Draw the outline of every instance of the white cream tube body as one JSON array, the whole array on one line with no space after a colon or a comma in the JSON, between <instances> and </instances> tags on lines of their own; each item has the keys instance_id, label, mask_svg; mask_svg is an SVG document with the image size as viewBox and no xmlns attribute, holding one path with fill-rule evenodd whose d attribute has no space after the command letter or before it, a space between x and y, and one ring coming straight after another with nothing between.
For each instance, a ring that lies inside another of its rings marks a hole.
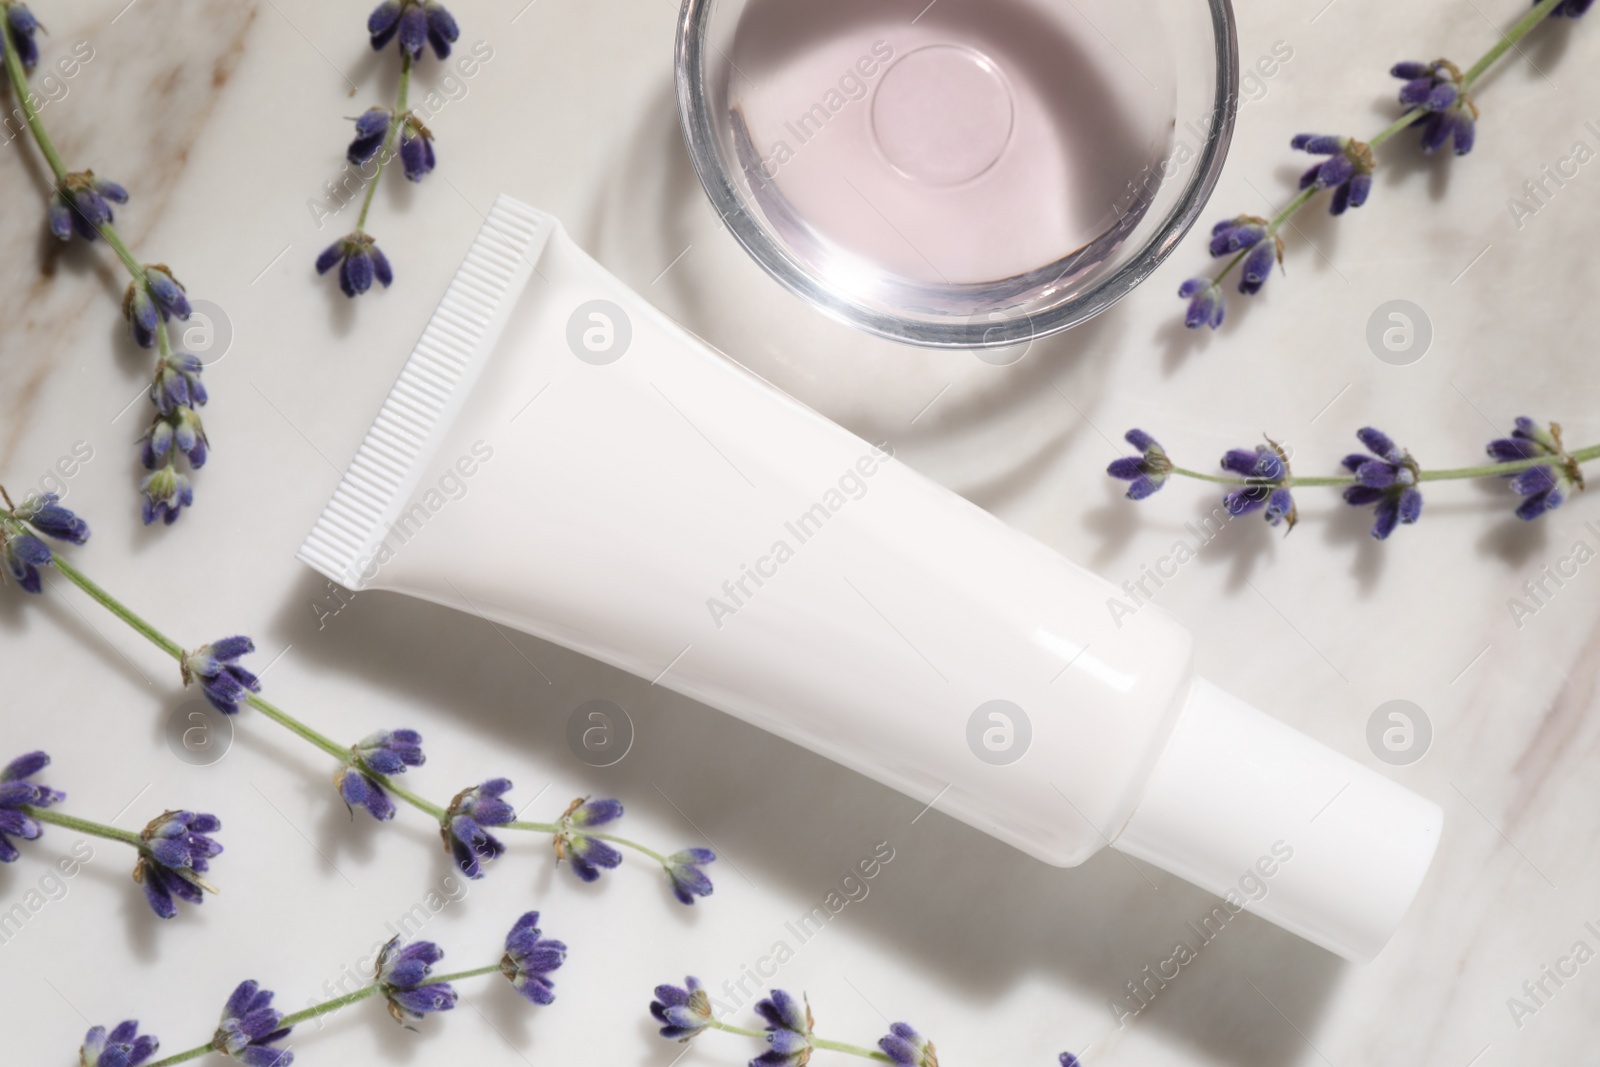
<instances>
[{"instance_id":1,"label":"white cream tube body","mask_svg":"<svg viewBox=\"0 0 1600 1067\"><path fill-rule=\"evenodd\" d=\"M471 259L302 557L347 586L395 590L461 609L571 648L735 715L883 782L1055 865L1076 864L1114 838L1128 817L1188 689L1191 637L1165 613L1149 607L1115 625L1105 605L1114 588L741 369L640 300L579 250L552 219L502 201L479 246L501 239L517 246ZM496 307L472 303L460 288L492 258L516 276ZM373 481L401 468L407 484L374 490ZM429 426L416 421L430 402L441 410ZM473 318L491 335L464 341ZM413 456L396 455L416 437Z\"/></svg>"},{"instance_id":2,"label":"white cream tube body","mask_svg":"<svg viewBox=\"0 0 1600 1067\"><path fill-rule=\"evenodd\" d=\"M1371 958L1389 938L1421 885L1440 835L1440 808L1192 676L1189 633L1155 606L1113 618L1115 588L791 399L699 342L602 270L548 216L501 197L300 557L352 589L389 589L465 610L578 651L735 715L863 773L1055 865L1075 865L1107 843L1182 876L1352 959Z\"/></svg>"}]
</instances>

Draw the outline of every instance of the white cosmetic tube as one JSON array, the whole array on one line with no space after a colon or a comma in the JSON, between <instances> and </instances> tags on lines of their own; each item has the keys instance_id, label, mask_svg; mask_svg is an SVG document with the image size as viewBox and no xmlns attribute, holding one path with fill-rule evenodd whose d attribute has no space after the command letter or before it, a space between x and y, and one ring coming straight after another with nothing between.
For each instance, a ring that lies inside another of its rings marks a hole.
<instances>
[{"instance_id":1,"label":"white cosmetic tube","mask_svg":"<svg viewBox=\"0 0 1600 1067\"><path fill-rule=\"evenodd\" d=\"M500 197L299 558L349 589L388 589L474 613L585 654L732 714L865 774L1053 865L1074 866L1107 844L1178 875L1352 960L1370 960L1392 935L1424 878L1443 826L1439 807L1194 677L1186 629L1154 605L1114 620L1105 605L1119 590L803 406L685 332L582 253L552 216Z\"/></svg>"}]
</instances>

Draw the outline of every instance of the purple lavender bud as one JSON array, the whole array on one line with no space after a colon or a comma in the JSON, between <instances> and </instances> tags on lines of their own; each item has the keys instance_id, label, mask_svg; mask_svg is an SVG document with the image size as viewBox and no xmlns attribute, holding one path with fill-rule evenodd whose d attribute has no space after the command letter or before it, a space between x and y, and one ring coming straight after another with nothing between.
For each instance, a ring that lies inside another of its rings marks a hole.
<instances>
[{"instance_id":1,"label":"purple lavender bud","mask_svg":"<svg viewBox=\"0 0 1600 1067\"><path fill-rule=\"evenodd\" d=\"M349 145L346 158L353 166L363 166L379 153L390 129L393 113L388 107L371 107L355 120L356 136Z\"/></svg>"},{"instance_id":2,"label":"purple lavender bud","mask_svg":"<svg viewBox=\"0 0 1600 1067\"><path fill-rule=\"evenodd\" d=\"M56 539L79 545L84 544L89 537L89 529L85 521L70 510L59 505L59 495L52 493L33 495L15 510L15 515L38 531Z\"/></svg>"},{"instance_id":3,"label":"purple lavender bud","mask_svg":"<svg viewBox=\"0 0 1600 1067\"><path fill-rule=\"evenodd\" d=\"M65 799L65 794L29 780L51 762L49 756L41 750L15 758L0 773L0 862L11 863L21 855L12 841L12 837L27 841L39 839L43 827L26 809L48 807Z\"/></svg>"},{"instance_id":4,"label":"purple lavender bud","mask_svg":"<svg viewBox=\"0 0 1600 1067\"><path fill-rule=\"evenodd\" d=\"M337 241L322 251L315 264L319 274L325 274L338 266L340 287L347 297L354 298L369 290L375 280L386 288L393 282L393 274L387 259L378 248L370 235L356 231Z\"/></svg>"},{"instance_id":5,"label":"purple lavender bud","mask_svg":"<svg viewBox=\"0 0 1600 1067\"><path fill-rule=\"evenodd\" d=\"M713 891L713 883L703 870L704 866L716 860L716 853L707 848L689 848L667 856L666 867L674 895L683 905L693 905L696 898L709 896Z\"/></svg>"},{"instance_id":6,"label":"purple lavender bud","mask_svg":"<svg viewBox=\"0 0 1600 1067\"><path fill-rule=\"evenodd\" d=\"M234 636L207 644L186 655L182 664L184 682L197 681L209 702L224 714L233 715L251 693L259 692L261 687L255 675L236 663L241 657L256 650L253 641L246 636Z\"/></svg>"},{"instance_id":7,"label":"purple lavender bud","mask_svg":"<svg viewBox=\"0 0 1600 1067\"><path fill-rule=\"evenodd\" d=\"M502 778L489 780L462 791L452 800L441 833L446 849L451 853L459 870L472 880L483 877L482 862L496 859L505 852L505 846L484 828L509 824L515 820L515 810L500 798L513 787L510 781Z\"/></svg>"},{"instance_id":8,"label":"purple lavender bud","mask_svg":"<svg viewBox=\"0 0 1600 1067\"><path fill-rule=\"evenodd\" d=\"M579 832L579 829L600 826L614 821L623 815L623 805L614 799L591 800L580 798L571 803L560 821L560 827L553 840L558 861L570 861L574 871L583 882L597 881L604 870L614 869L622 863L622 853L598 837Z\"/></svg>"},{"instance_id":9,"label":"purple lavender bud","mask_svg":"<svg viewBox=\"0 0 1600 1067\"><path fill-rule=\"evenodd\" d=\"M293 1053L285 1049L269 1047L289 1036L290 1028L281 1027L283 1014L270 1006L275 994L259 987L255 981L248 980L241 983L230 996L222 1012L219 1025L213 1036L212 1046L216 1050L250 1067L292 1067Z\"/></svg>"},{"instance_id":10,"label":"purple lavender bud","mask_svg":"<svg viewBox=\"0 0 1600 1067\"><path fill-rule=\"evenodd\" d=\"M420 58L427 38L428 28L426 11L414 0L406 0L400 19L398 36L400 49L414 61Z\"/></svg>"},{"instance_id":11,"label":"purple lavender bud","mask_svg":"<svg viewBox=\"0 0 1600 1067\"><path fill-rule=\"evenodd\" d=\"M169 463L144 478L140 484L140 492L143 498L141 515L144 525L151 525L159 516L167 526L176 522L183 508L193 504L193 491L189 478Z\"/></svg>"},{"instance_id":12,"label":"purple lavender bud","mask_svg":"<svg viewBox=\"0 0 1600 1067\"><path fill-rule=\"evenodd\" d=\"M401 946L397 937L390 940L381 951L377 967L377 980L392 1017L401 1024L422 1018L425 1014L452 1010L458 995L448 983L429 981L432 965L440 961L445 954L435 943L418 940Z\"/></svg>"},{"instance_id":13,"label":"purple lavender bud","mask_svg":"<svg viewBox=\"0 0 1600 1067\"><path fill-rule=\"evenodd\" d=\"M534 1004L549 1005L554 999L553 985L548 976L564 963L568 947L561 941L543 938L538 927L539 912L530 911L521 916L512 927L505 940L505 952L500 965L501 972L521 995Z\"/></svg>"},{"instance_id":14,"label":"purple lavender bud","mask_svg":"<svg viewBox=\"0 0 1600 1067\"><path fill-rule=\"evenodd\" d=\"M795 999L785 991L773 989L768 998L758 1002L754 1009L766 1023L768 1051L750 1061L752 1067L803 1067L809 1061L813 1048L811 1043L813 1020L809 1005Z\"/></svg>"},{"instance_id":15,"label":"purple lavender bud","mask_svg":"<svg viewBox=\"0 0 1600 1067\"><path fill-rule=\"evenodd\" d=\"M444 59L449 56L452 44L459 39L459 27L452 14L436 0L424 0L423 7L426 13L428 32L428 40L437 58Z\"/></svg>"},{"instance_id":16,"label":"purple lavender bud","mask_svg":"<svg viewBox=\"0 0 1600 1067\"><path fill-rule=\"evenodd\" d=\"M134 873L134 879L143 886L147 901L157 916L168 919L177 915L176 899L199 905L203 899L202 889L209 888L200 876L208 871L210 859L223 851L223 847L208 835L221 829L221 823L214 815L185 811L168 811L151 822L139 835L144 843Z\"/></svg>"},{"instance_id":17,"label":"purple lavender bud","mask_svg":"<svg viewBox=\"0 0 1600 1067\"><path fill-rule=\"evenodd\" d=\"M24 3L12 1L5 4L6 24L5 28L11 48L15 50L25 70L32 71L39 61L39 52L35 36L40 28L40 23Z\"/></svg>"},{"instance_id":18,"label":"purple lavender bud","mask_svg":"<svg viewBox=\"0 0 1600 1067\"><path fill-rule=\"evenodd\" d=\"M684 988L666 984L658 985L654 991L654 998L649 1006L650 1014L661 1024L660 1035L672 1040L686 1041L703 1031L712 1022L713 1014L709 997L697 977L687 976Z\"/></svg>"},{"instance_id":19,"label":"purple lavender bud","mask_svg":"<svg viewBox=\"0 0 1600 1067\"><path fill-rule=\"evenodd\" d=\"M1206 325L1214 330L1222 323L1225 311L1224 301L1221 291L1210 278L1199 277L1186 280L1180 287L1179 296L1190 301L1185 314L1185 325L1192 330Z\"/></svg>"},{"instance_id":20,"label":"purple lavender bud","mask_svg":"<svg viewBox=\"0 0 1600 1067\"><path fill-rule=\"evenodd\" d=\"M198 358L189 353L175 352L158 360L157 370L151 386L150 400L160 414L170 415L179 408L203 406L209 397L201 380L203 365Z\"/></svg>"},{"instance_id":21,"label":"purple lavender bud","mask_svg":"<svg viewBox=\"0 0 1600 1067\"><path fill-rule=\"evenodd\" d=\"M402 6L399 0L384 0L369 15L367 26L373 50L382 50L397 34Z\"/></svg>"},{"instance_id":22,"label":"purple lavender bud","mask_svg":"<svg viewBox=\"0 0 1600 1067\"><path fill-rule=\"evenodd\" d=\"M1419 467L1409 454L1397 446L1386 434L1372 427L1364 427L1356 434L1371 455L1352 454L1344 457L1343 466L1354 474L1357 483L1344 489L1343 498L1350 506L1374 506L1374 523L1370 533L1378 540L1387 539L1400 524L1413 524L1419 520L1422 509L1422 494L1417 486Z\"/></svg>"},{"instance_id":23,"label":"purple lavender bud","mask_svg":"<svg viewBox=\"0 0 1600 1067\"><path fill-rule=\"evenodd\" d=\"M163 320L174 318L185 320L193 313L184 288L172 275L170 269L163 264L145 265L145 271L149 294L157 307Z\"/></svg>"},{"instance_id":24,"label":"purple lavender bud","mask_svg":"<svg viewBox=\"0 0 1600 1067\"><path fill-rule=\"evenodd\" d=\"M26 592L37 594L42 593L42 578L39 568L50 565L53 560L52 552L45 543L24 530L9 523L0 528L0 556L10 577Z\"/></svg>"},{"instance_id":25,"label":"purple lavender bud","mask_svg":"<svg viewBox=\"0 0 1600 1067\"><path fill-rule=\"evenodd\" d=\"M1313 188L1333 189L1329 213L1339 215L1351 207L1358 207L1365 203L1371 188L1370 176L1376 165L1370 146L1355 139L1328 135L1300 134L1291 140L1292 148L1329 157L1302 174L1298 184L1302 190Z\"/></svg>"},{"instance_id":26,"label":"purple lavender bud","mask_svg":"<svg viewBox=\"0 0 1600 1067\"><path fill-rule=\"evenodd\" d=\"M135 281L129 283L124 293L123 314L129 325L131 335L141 348L155 347L160 321L160 314L145 287Z\"/></svg>"},{"instance_id":27,"label":"purple lavender bud","mask_svg":"<svg viewBox=\"0 0 1600 1067\"><path fill-rule=\"evenodd\" d=\"M402 773L409 767L420 766L425 762L420 735L415 731L403 730L380 731L370 735L352 748L352 759L342 770L337 781L340 793L349 808L364 807L376 820L386 821L394 816L395 808L377 775L390 776Z\"/></svg>"},{"instance_id":28,"label":"purple lavender bud","mask_svg":"<svg viewBox=\"0 0 1600 1067\"><path fill-rule=\"evenodd\" d=\"M892 1063L906 1067L939 1067L935 1047L931 1041L923 1037L907 1023L897 1022L891 1025L890 1033L878 1041L879 1047Z\"/></svg>"},{"instance_id":29,"label":"purple lavender bud","mask_svg":"<svg viewBox=\"0 0 1600 1067\"><path fill-rule=\"evenodd\" d=\"M418 183L437 165L431 134L416 118L408 118L400 136L399 153L404 173L407 179Z\"/></svg>"},{"instance_id":30,"label":"purple lavender bud","mask_svg":"<svg viewBox=\"0 0 1600 1067\"><path fill-rule=\"evenodd\" d=\"M1131 429L1124 438L1142 453L1138 456L1121 457L1108 465L1107 472L1111 477L1130 482L1126 495L1128 499L1137 501L1148 498L1164 485L1172 469L1172 463L1157 441L1143 430Z\"/></svg>"},{"instance_id":31,"label":"purple lavender bud","mask_svg":"<svg viewBox=\"0 0 1600 1067\"><path fill-rule=\"evenodd\" d=\"M126 1020L108 1032L104 1026L94 1026L87 1032L80 1050L80 1067L140 1067L158 1050L159 1043L154 1036L137 1034L138 1025L136 1020Z\"/></svg>"},{"instance_id":32,"label":"purple lavender bud","mask_svg":"<svg viewBox=\"0 0 1600 1067\"><path fill-rule=\"evenodd\" d=\"M1259 292L1271 275L1273 265L1277 262L1279 245L1275 237L1272 241L1264 241L1254 246L1242 263L1239 291L1247 295L1253 295Z\"/></svg>"},{"instance_id":33,"label":"purple lavender bud","mask_svg":"<svg viewBox=\"0 0 1600 1067\"><path fill-rule=\"evenodd\" d=\"M1557 461L1530 467L1505 475L1514 490L1522 499L1514 510L1516 516L1525 521L1531 521L1560 507L1573 491L1584 488L1581 466L1565 452L1559 424L1552 423L1543 428L1528 417L1518 417L1510 437L1493 440L1487 446L1487 453L1498 462L1511 462L1550 456Z\"/></svg>"}]
</instances>

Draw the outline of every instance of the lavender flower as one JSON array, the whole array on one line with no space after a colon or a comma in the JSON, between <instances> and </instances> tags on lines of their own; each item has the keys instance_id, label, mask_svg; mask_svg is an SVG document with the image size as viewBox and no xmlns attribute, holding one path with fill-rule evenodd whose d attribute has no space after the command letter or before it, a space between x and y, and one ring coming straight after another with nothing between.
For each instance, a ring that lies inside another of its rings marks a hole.
<instances>
[{"instance_id":1,"label":"lavender flower","mask_svg":"<svg viewBox=\"0 0 1600 1067\"><path fill-rule=\"evenodd\" d=\"M504 844L487 831L484 827L505 825L515 820L515 810L501 798L513 785L507 778L489 780L459 792L451 803L440 832L446 848L453 856L458 868L469 878L476 879L483 877L482 861L496 859L506 851Z\"/></svg>"},{"instance_id":2,"label":"lavender flower","mask_svg":"<svg viewBox=\"0 0 1600 1067\"><path fill-rule=\"evenodd\" d=\"M1223 322L1225 311L1224 300L1220 289L1212 278L1196 277L1186 280L1180 287L1177 295L1190 301L1185 316L1185 325L1192 330L1203 325L1215 330Z\"/></svg>"},{"instance_id":3,"label":"lavender flower","mask_svg":"<svg viewBox=\"0 0 1600 1067\"><path fill-rule=\"evenodd\" d=\"M104 1026L93 1026L86 1034L80 1053L80 1067L138 1067L149 1059L159 1047L157 1039L150 1035L139 1035L137 1020L126 1020L108 1032Z\"/></svg>"},{"instance_id":4,"label":"lavender flower","mask_svg":"<svg viewBox=\"0 0 1600 1067\"><path fill-rule=\"evenodd\" d=\"M891 1062L908 1067L939 1067L934 1044L920 1035L907 1023L897 1022L891 1025L890 1033L879 1040L878 1045Z\"/></svg>"},{"instance_id":5,"label":"lavender flower","mask_svg":"<svg viewBox=\"0 0 1600 1067\"><path fill-rule=\"evenodd\" d=\"M386 107L375 106L370 108L355 120L356 134L347 151L347 159L354 166L363 166L378 154L387 136L394 113Z\"/></svg>"},{"instance_id":6,"label":"lavender flower","mask_svg":"<svg viewBox=\"0 0 1600 1067\"><path fill-rule=\"evenodd\" d=\"M163 264L148 265L144 267L149 292L160 312L163 320L174 318L185 320L191 316L192 309L186 295L185 287L174 278L169 268Z\"/></svg>"},{"instance_id":7,"label":"lavender flower","mask_svg":"<svg viewBox=\"0 0 1600 1067\"><path fill-rule=\"evenodd\" d=\"M1224 496L1224 504L1230 515L1239 516L1264 508L1264 517L1268 524L1275 526L1285 522L1291 530L1298 519L1291 492L1287 485L1264 484L1231 491ZM1253 449L1232 449L1221 458L1221 467L1242 477L1269 483L1286 482L1290 474L1287 457L1281 448L1269 438L1267 445L1258 445Z\"/></svg>"},{"instance_id":8,"label":"lavender flower","mask_svg":"<svg viewBox=\"0 0 1600 1067\"><path fill-rule=\"evenodd\" d=\"M547 1005L553 1001L554 995L548 974L561 967L566 957L567 947L562 941L541 938L538 911L529 911L519 918L508 933L505 943L505 952L500 965L501 972L521 995L534 1004Z\"/></svg>"},{"instance_id":9,"label":"lavender flower","mask_svg":"<svg viewBox=\"0 0 1600 1067\"><path fill-rule=\"evenodd\" d=\"M395 813L395 808L382 784L373 774L387 776L403 773L407 767L421 766L426 760L421 749L421 737L415 730L377 731L353 747L351 761L342 768L336 780L341 795L350 809L358 806L366 808L373 817L381 821L391 819Z\"/></svg>"},{"instance_id":10,"label":"lavender flower","mask_svg":"<svg viewBox=\"0 0 1600 1067\"><path fill-rule=\"evenodd\" d=\"M24 591L35 594L42 593L42 577L38 568L50 565L54 555L45 543L24 530L11 524L6 524L0 531L0 555L9 574Z\"/></svg>"},{"instance_id":11,"label":"lavender flower","mask_svg":"<svg viewBox=\"0 0 1600 1067\"><path fill-rule=\"evenodd\" d=\"M701 868L705 865L715 861L717 857L714 851L704 848L690 848L668 855L665 864L674 895L684 905L693 905L696 897L710 896L713 891L712 882Z\"/></svg>"},{"instance_id":12,"label":"lavender flower","mask_svg":"<svg viewBox=\"0 0 1600 1067\"><path fill-rule=\"evenodd\" d=\"M448 983L428 981L432 965L442 959L444 953L436 944L422 940L400 946L398 935L386 944L380 954L375 977L386 999L390 1016L403 1025L409 1020L418 1020L428 1013L452 1010L458 995Z\"/></svg>"},{"instance_id":13,"label":"lavender flower","mask_svg":"<svg viewBox=\"0 0 1600 1067\"><path fill-rule=\"evenodd\" d=\"M1257 216L1241 215L1220 221L1213 227L1209 248L1212 258L1222 258L1253 247L1262 241L1268 234L1268 220Z\"/></svg>"},{"instance_id":14,"label":"lavender flower","mask_svg":"<svg viewBox=\"0 0 1600 1067\"><path fill-rule=\"evenodd\" d=\"M1126 497L1133 501L1143 500L1158 491L1169 477L1172 467L1170 459L1153 437L1139 429L1131 429L1125 435L1125 440L1140 450L1141 455L1118 458L1108 465L1107 472L1112 477L1130 482Z\"/></svg>"},{"instance_id":15,"label":"lavender flower","mask_svg":"<svg viewBox=\"0 0 1600 1067\"><path fill-rule=\"evenodd\" d=\"M198 905L203 901L201 890L210 888L200 876L208 871L210 858L223 852L223 847L208 836L221 828L220 820L214 815L185 811L168 811L151 822L139 835L144 843L134 871L134 880L142 884L148 903L159 918L170 919L177 915L174 897Z\"/></svg>"},{"instance_id":16,"label":"lavender flower","mask_svg":"<svg viewBox=\"0 0 1600 1067\"><path fill-rule=\"evenodd\" d=\"M370 235L357 230L329 246L317 257L316 266L318 274L325 274L338 265L340 287L347 297L354 298L368 291L375 280L386 288L393 282L393 273L390 263Z\"/></svg>"},{"instance_id":17,"label":"lavender flower","mask_svg":"<svg viewBox=\"0 0 1600 1067\"><path fill-rule=\"evenodd\" d=\"M175 523L183 508L193 504L193 489L188 477L169 464L145 477L140 484L140 492L142 496L142 520L145 525L151 525L159 516L167 526Z\"/></svg>"},{"instance_id":18,"label":"lavender flower","mask_svg":"<svg viewBox=\"0 0 1600 1067\"><path fill-rule=\"evenodd\" d=\"M755 1010L766 1022L768 1051L750 1061L750 1067L803 1067L809 1060L812 1050L811 1038L814 1021L808 1003L797 1002L785 990L771 990L770 997L757 1003Z\"/></svg>"},{"instance_id":19,"label":"lavender flower","mask_svg":"<svg viewBox=\"0 0 1600 1067\"><path fill-rule=\"evenodd\" d=\"M1077 1056L1069 1052L1062 1052L1059 1056L1059 1067L1082 1067L1082 1062Z\"/></svg>"},{"instance_id":20,"label":"lavender flower","mask_svg":"<svg viewBox=\"0 0 1600 1067\"><path fill-rule=\"evenodd\" d=\"M49 547L25 527L14 521L0 522L0 556L8 573L25 591L36 594L42 592L42 577L38 568L52 564L54 557ZM46 493L32 496L12 512L15 519L50 537L74 544L83 544L89 536L88 525L70 510L60 506L58 495Z\"/></svg>"},{"instance_id":21,"label":"lavender flower","mask_svg":"<svg viewBox=\"0 0 1600 1067\"><path fill-rule=\"evenodd\" d=\"M194 355L182 352L174 352L159 359L150 392L151 402L162 415L171 415L179 409L203 406L209 398L201 379L204 364Z\"/></svg>"},{"instance_id":22,"label":"lavender flower","mask_svg":"<svg viewBox=\"0 0 1600 1067\"><path fill-rule=\"evenodd\" d=\"M160 314L146 287L135 281L130 281L124 293L122 308L124 318L128 321L131 336L142 349L156 346L157 334L160 323Z\"/></svg>"},{"instance_id":23,"label":"lavender flower","mask_svg":"<svg viewBox=\"0 0 1600 1067\"><path fill-rule=\"evenodd\" d=\"M1340 215L1348 208L1362 206L1367 200L1371 187L1371 177L1376 165L1369 145L1353 138L1303 133L1295 136L1291 142L1291 148L1330 157L1313 166L1302 175L1299 185L1302 190L1314 187L1334 190L1330 210L1332 215Z\"/></svg>"},{"instance_id":24,"label":"lavender flower","mask_svg":"<svg viewBox=\"0 0 1600 1067\"><path fill-rule=\"evenodd\" d=\"M1528 417L1518 417L1510 437L1492 440L1487 447L1488 454L1498 462L1509 462L1547 456L1560 458L1560 462L1533 466L1510 475L1512 487L1523 499L1513 513L1528 522L1561 506L1574 489L1583 490L1584 484L1580 465L1565 452L1559 424L1553 423L1543 429Z\"/></svg>"},{"instance_id":25,"label":"lavender flower","mask_svg":"<svg viewBox=\"0 0 1600 1067\"><path fill-rule=\"evenodd\" d=\"M5 29L11 48L15 50L25 70L32 71L39 61L39 53L35 36L41 27L37 19L24 3L9 0L4 6L6 19Z\"/></svg>"},{"instance_id":26,"label":"lavender flower","mask_svg":"<svg viewBox=\"0 0 1600 1067\"><path fill-rule=\"evenodd\" d=\"M212 1043L214 1049L250 1067L290 1067L294 1058L292 1052L285 1049L267 1047L289 1036L290 1028L280 1028L283 1014L270 1006L274 995L270 990L261 989L254 980L246 980L238 986L227 1001Z\"/></svg>"},{"instance_id":27,"label":"lavender flower","mask_svg":"<svg viewBox=\"0 0 1600 1067\"><path fill-rule=\"evenodd\" d=\"M590 800L580 797L571 803L560 819L561 830L555 835L554 846L558 861L569 859L578 878L586 882L597 881L604 869L615 869L622 861L621 853L605 841L578 830L604 825L622 817L623 805L615 799Z\"/></svg>"},{"instance_id":28,"label":"lavender flower","mask_svg":"<svg viewBox=\"0 0 1600 1067\"><path fill-rule=\"evenodd\" d=\"M711 1023L713 1016L709 997L697 978L688 975L683 988L667 984L658 985L654 990L655 998L649 1006L650 1014L662 1024L660 1032L663 1037L680 1041L687 1041L701 1032Z\"/></svg>"},{"instance_id":29,"label":"lavender flower","mask_svg":"<svg viewBox=\"0 0 1600 1067\"><path fill-rule=\"evenodd\" d=\"M48 755L40 750L16 758L0 772L0 862L11 863L21 855L10 839L35 840L42 834L42 826L25 809L49 807L65 798L65 794L29 780L51 762Z\"/></svg>"},{"instance_id":30,"label":"lavender flower","mask_svg":"<svg viewBox=\"0 0 1600 1067\"><path fill-rule=\"evenodd\" d=\"M1222 258L1248 252L1242 263L1239 291L1247 295L1258 293L1269 277L1274 263L1281 263L1283 243L1271 230L1268 220L1255 216L1241 215L1218 223L1213 228L1209 249L1213 258ZM1218 305L1217 319L1220 324L1220 293L1215 299ZM1194 313L1191 307L1191 317L1200 318Z\"/></svg>"},{"instance_id":31,"label":"lavender flower","mask_svg":"<svg viewBox=\"0 0 1600 1067\"><path fill-rule=\"evenodd\" d=\"M1390 536L1398 524L1413 524L1420 518L1423 500L1417 484L1420 470L1415 460L1379 430L1367 426L1356 433L1372 455L1352 454L1344 457L1343 466L1355 476L1356 484L1345 488L1343 495L1346 502L1357 507L1375 505L1375 520L1371 532L1374 539L1383 540Z\"/></svg>"},{"instance_id":32,"label":"lavender flower","mask_svg":"<svg viewBox=\"0 0 1600 1067\"><path fill-rule=\"evenodd\" d=\"M459 37L458 26L448 10L433 0L385 0L368 17L368 30L374 50L380 50L398 35L400 49L414 61L421 57L425 43L431 45L437 58L444 59L450 54L451 46Z\"/></svg>"},{"instance_id":33,"label":"lavender flower","mask_svg":"<svg viewBox=\"0 0 1600 1067\"><path fill-rule=\"evenodd\" d=\"M208 701L224 714L235 714L251 692L260 692L260 683L254 674L236 663L239 658L256 650L253 641L245 636L233 636L207 644L186 655L182 663L183 680L186 686L193 680L198 680Z\"/></svg>"},{"instance_id":34,"label":"lavender flower","mask_svg":"<svg viewBox=\"0 0 1600 1067\"><path fill-rule=\"evenodd\" d=\"M1425 112L1411 124L1422 127L1421 149L1431 154L1453 138L1455 155L1464 155L1471 151L1475 140L1475 124L1480 112L1465 89L1462 71L1448 60L1440 59L1430 63L1407 61L1396 64L1391 70L1391 75L1406 81L1399 93L1399 104L1408 110L1420 108Z\"/></svg>"},{"instance_id":35,"label":"lavender flower","mask_svg":"<svg viewBox=\"0 0 1600 1067\"><path fill-rule=\"evenodd\" d=\"M67 173L48 205L48 218L51 231L59 240L68 241L75 232L87 242L98 238L98 225L114 222L114 215L110 203L125 204L129 198L126 188L115 182L96 178L92 170ZM12 7L7 10L13 14L18 8Z\"/></svg>"},{"instance_id":36,"label":"lavender flower","mask_svg":"<svg viewBox=\"0 0 1600 1067\"><path fill-rule=\"evenodd\" d=\"M154 470L172 464L174 448L185 456L193 468L202 468L208 456L208 442L200 416L193 408L181 407L168 414L158 414L150 427L140 439L141 461L147 469Z\"/></svg>"},{"instance_id":37,"label":"lavender flower","mask_svg":"<svg viewBox=\"0 0 1600 1067\"><path fill-rule=\"evenodd\" d=\"M399 141L399 153L406 179L419 182L436 167L435 151L432 144L433 136L430 130L414 115L408 113L401 131Z\"/></svg>"}]
</instances>

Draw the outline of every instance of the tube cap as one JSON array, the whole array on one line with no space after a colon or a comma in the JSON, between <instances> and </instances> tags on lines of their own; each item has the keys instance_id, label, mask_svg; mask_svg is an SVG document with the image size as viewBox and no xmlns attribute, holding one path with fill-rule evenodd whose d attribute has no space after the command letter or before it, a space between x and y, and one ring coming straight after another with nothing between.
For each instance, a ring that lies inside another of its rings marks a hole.
<instances>
[{"instance_id":1,"label":"tube cap","mask_svg":"<svg viewBox=\"0 0 1600 1067\"><path fill-rule=\"evenodd\" d=\"M1367 963L1384 947L1411 904L1432 860L1442 830L1442 808L1261 712L1202 679L1197 679L1137 808L1113 846L1224 897L1237 910L1241 906L1347 959Z\"/></svg>"}]
</instances>

